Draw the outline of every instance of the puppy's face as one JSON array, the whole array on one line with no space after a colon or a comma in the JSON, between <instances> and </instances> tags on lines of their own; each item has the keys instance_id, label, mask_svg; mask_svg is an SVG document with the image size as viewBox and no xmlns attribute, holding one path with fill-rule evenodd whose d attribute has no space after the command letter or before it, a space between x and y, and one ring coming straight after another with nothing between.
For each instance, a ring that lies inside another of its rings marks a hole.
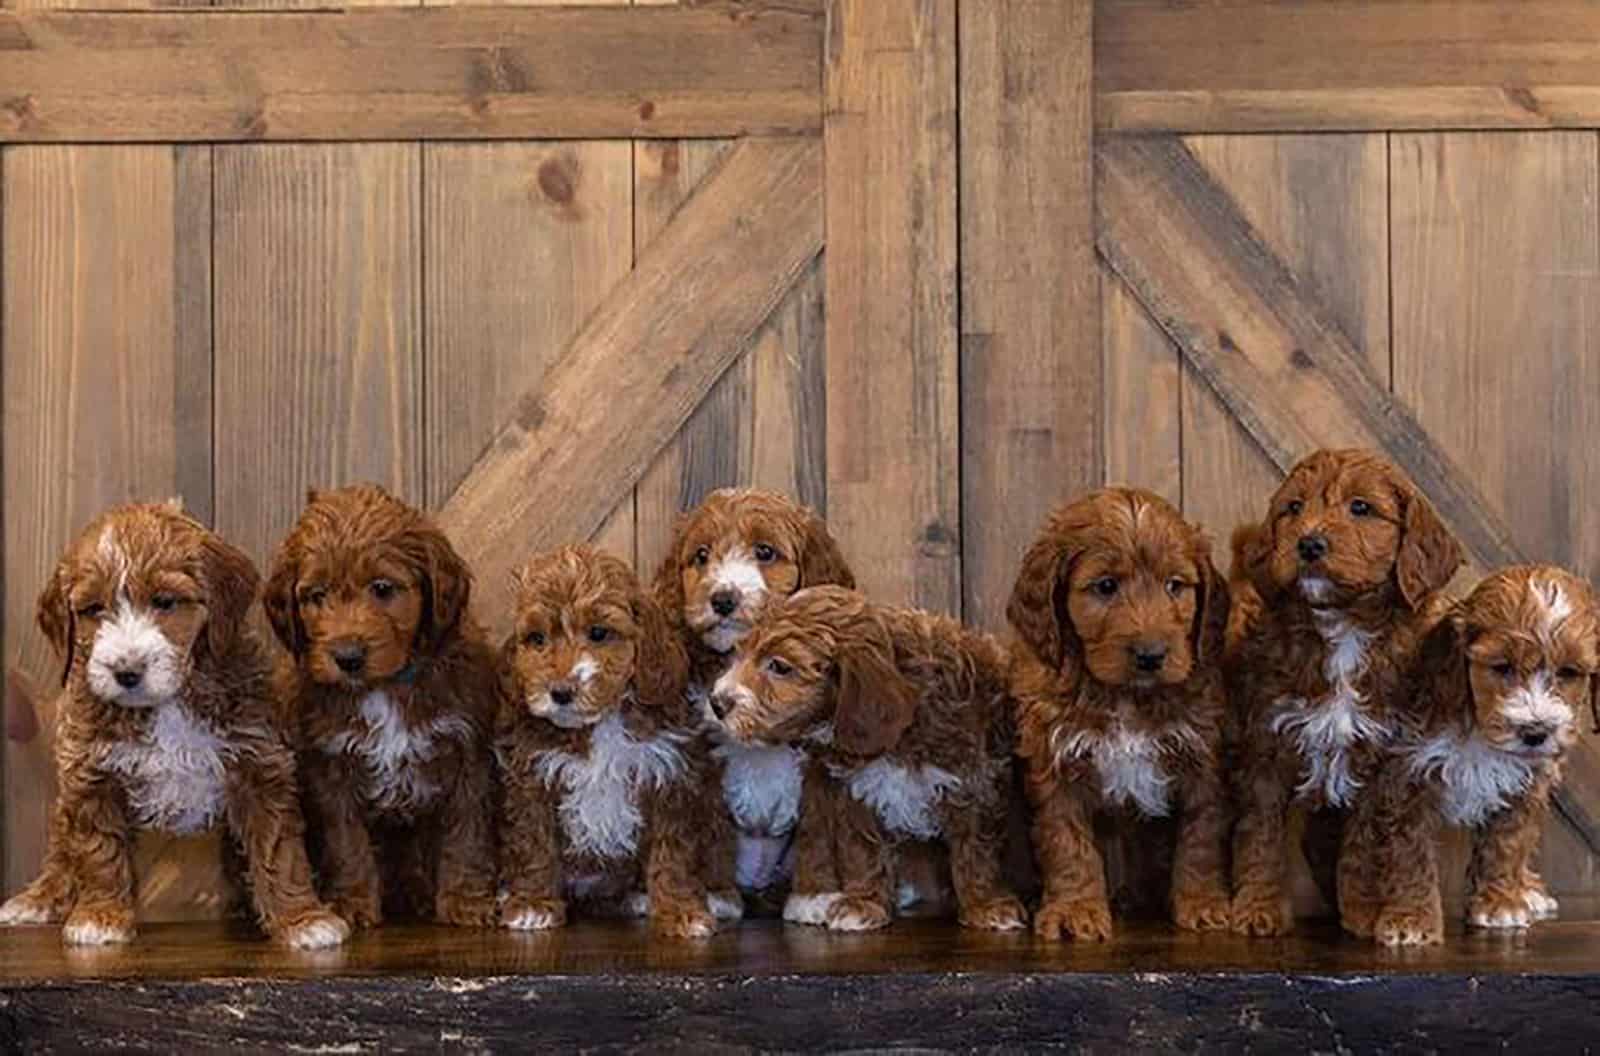
<instances>
[{"instance_id":1,"label":"puppy's face","mask_svg":"<svg viewBox=\"0 0 1600 1056\"><path fill-rule=\"evenodd\" d=\"M263 601L275 632L315 683L360 688L399 676L420 657L430 656L457 626L471 587L466 567L444 536L418 512L374 486L363 485L326 492L312 492L307 508L276 556Z\"/></svg>"},{"instance_id":2,"label":"puppy's face","mask_svg":"<svg viewBox=\"0 0 1600 1056\"><path fill-rule=\"evenodd\" d=\"M810 511L773 492L741 490L717 491L680 522L673 549L657 578L657 595L662 604L678 611L690 634L715 653L730 653L760 617L770 599L787 597L802 587L830 583L853 586L853 578L822 522Z\"/></svg>"},{"instance_id":3,"label":"puppy's face","mask_svg":"<svg viewBox=\"0 0 1600 1056\"><path fill-rule=\"evenodd\" d=\"M1338 608L1393 583L1403 601L1414 608L1428 595L1443 588L1462 562L1460 547L1419 492L1399 470L1371 451L1318 451L1298 464L1273 496L1267 515L1246 553L1249 574L1264 598L1295 592L1313 606Z\"/></svg>"},{"instance_id":4,"label":"puppy's face","mask_svg":"<svg viewBox=\"0 0 1600 1056\"><path fill-rule=\"evenodd\" d=\"M70 545L39 599L38 624L65 658L65 680L79 679L100 700L128 707L150 707L180 695L196 663L206 655L224 656L255 594L259 579L249 559L180 511L176 504L124 506L101 517Z\"/></svg>"},{"instance_id":5,"label":"puppy's face","mask_svg":"<svg viewBox=\"0 0 1600 1056\"><path fill-rule=\"evenodd\" d=\"M729 667L712 688L711 707L726 733L735 740L753 743L788 743L819 734L830 720L838 681L835 661L836 641L826 628L803 620L774 621L748 636Z\"/></svg>"},{"instance_id":6,"label":"puppy's face","mask_svg":"<svg viewBox=\"0 0 1600 1056\"><path fill-rule=\"evenodd\" d=\"M1211 564L1209 540L1163 499L1138 489L1115 488L1094 493L1057 511L1027 554L1007 613L1014 627L1036 652L1058 668L1067 657L1082 663L1098 682L1137 689L1179 684L1190 678L1199 659L1214 654L1227 607L1226 590Z\"/></svg>"},{"instance_id":7,"label":"puppy's face","mask_svg":"<svg viewBox=\"0 0 1600 1056\"><path fill-rule=\"evenodd\" d=\"M568 729L590 726L619 710L647 650L643 641L649 631L638 616L640 606L647 603L633 574L620 560L585 547L569 547L536 558L516 573L518 589L516 623L505 650L512 694L531 715Z\"/></svg>"},{"instance_id":8,"label":"puppy's face","mask_svg":"<svg viewBox=\"0 0 1600 1056\"><path fill-rule=\"evenodd\" d=\"M1600 625L1593 596L1586 583L1557 568L1524 568L1506 570L1489 578L1466 600L1456 618L1464 648L1475 726L1487 741L1505 751L1534 756L1558 754L1576 737L1578 717L1594 705L1600 661Z\"/></svg>"}]
</instances>

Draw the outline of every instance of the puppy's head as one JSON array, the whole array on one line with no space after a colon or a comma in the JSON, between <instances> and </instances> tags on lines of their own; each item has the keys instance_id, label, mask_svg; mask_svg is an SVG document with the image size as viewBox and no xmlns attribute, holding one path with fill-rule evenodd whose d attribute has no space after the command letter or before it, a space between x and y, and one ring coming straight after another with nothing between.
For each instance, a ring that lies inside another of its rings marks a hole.
<instances>
[{"instance_id":1,"label":"puppy's head","mask_svg":"<svg viewBox=\"0 0 1600 1056\"><path fill-rule=\"evenodd\" d=\"M1462 549L1425 498L1402 472L1374 452L1362 450L1323 450L1309 456L1296 465L1271 499L1267 516L1257 530L1244 536L1239 553L1245 575L1268 605L1288 594L1297 594L1314 607L1338 608L1390 588L1402 603L1414 611L1448 583L1463 560Z\"/></svg>"},{"instance_id":2,"label":"puppy's head","mask_svg":"<svg viewBox=\"0 0 1600 1056\"><path fill-rule=\"evenodd\" d=\"M1007 609L1008 620L1022 641L1052 670L1075 671L1080 666L1101 683L1139 688L1178 684L1189 678L1197 664L1218 659L1229 606L1227 589L1213 566L1209 539L1159 496L1137 489L1111 487L1057 508L1025 555Z\"/></svg>"},{"instance_id":3,"label":"puppy's head","mask_svg":"<svg viewBox=\"0 0 1600 1056\"><path fill-rule=\"evenodd\" d=\"M1490 744L1504 751L1533 756L1556 755L1575 739L1579 715L1588 712L1600 722L1600 609L1588 584L1564 570L1550 566L1516 566L1487 577L1429 636L1419 665L1442 699L1460 702L1465 717Z\"/></svg>"},{"instance_id":4,"label":"puppy's head","mask_svg":"<svg viewBox=\"0 0 1600 1056\"><path fill-rule=\"evenodd\" d=\"M741 644L733 662L714 687L710 705L728 734L741 742L783 743L811 739L829 741L844 751L861 756L876 756L893 748L914 718L918 693L898 668L892 631L863 596L845 587L823 586L804 590L773 602Z\"/></svg>"},{"instance_id":5,"label":"puppy's head","mask_svg":"<svg viewBox=\"0 0 1600 1056\"><path fill-rule=\"evenodd\" d=\"M150 707L179 695L196 665L228 655L259 585L259 576L248 557L181 511L181 505L174 503L121 506L102 515L69 545L42 591L37 606L37 624L64 659L63 683L81 680L91 694L105 701L131 707Z\"/></svg>"},{"instance_id":6,"label":"puppy's head","mask_svg":"<svg viewBox=\"0 0 1600 1056\"><path fill-rule=\"evenodd\" d=\"M380 682L405 672L417 660L431 657L456 634L469 599L471 583L466 565L443 534L419 511L372 484L309 492L307 508L275 555L263 600L275 633L315 682L359 687Z\"/></svg>"},{"instance_id":7,"label":"puppy's head","mask_svg":"<svg viewBox=\"0 0 1600 1056\"><path fill-rule=\"evenodd\" d=\"M683 692L688 666L681 642L669 628L658 604L646 594L631 569L620 559L586 545L566 547L537 556L516 572L516 623L502 650L509 695L532 715L569 729L592 725L620 710L631 692L643 707L675 724L684 722Z\"/></svg>"},{"instance_id":8,"label":"puppy's head","mask_svg":"<svg viewBox=\"0 0 1600 1056\"><path fill-rule=\"evenodd\" d=\"M689 637L715 653L730 654L759 617L770 599L787 597L801 588L825 584L854 587L854 578L820 516L775 492L727 488L712 493L700 506L679 518L669 551L657 574L653 591L671 621Z\"/></svg>"}]
</instances>

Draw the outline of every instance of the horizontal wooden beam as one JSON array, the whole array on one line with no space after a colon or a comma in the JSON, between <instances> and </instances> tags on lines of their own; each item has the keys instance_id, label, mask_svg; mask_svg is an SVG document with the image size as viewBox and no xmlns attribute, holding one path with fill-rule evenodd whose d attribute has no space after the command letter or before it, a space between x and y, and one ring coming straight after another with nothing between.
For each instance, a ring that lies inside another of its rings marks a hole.
<instances>
[{"instance_id":1,"label":"horizontal wooden beam","mask_svg":"<svg viewBox=\"0 0 1600 1056\"><path fill-rule=\"evenodd\" d=\"M1194 4L1155 0L1098 0L1095 27L1097 125L1113 131L1238 132L1391 129L1600 127L1600 5L1589 0L1230 0Z\"/></svg>"},{"instance_id":2,"label":"horizontal wooden beam","mask_svg":"<svg viewBox=\"0 0 1600 1056\"><path fill-rule=\"evenodd\" d=\"M441 520L478 575L485 616L497 618L511 568L535 550L592 534L742 350L823 246L822 147L818 138L755 138L740 143L640 256L633 271L594 312L561 358L528 393L445 505Z\"/></svg>"},{"instance_id":3,"label":"horizontal wooden beam","mask_svg":"<svg viewBox=\"0 0 1600 1056\"><path fill-rule=\"evenodd\" d=\"M110 12L0 11L0 142L90 142L665 137L727 136L819 130L823 18L817 0L712 0L685 6L595 7L444 7L302 12Z\"/></svg>"}]
</instances>

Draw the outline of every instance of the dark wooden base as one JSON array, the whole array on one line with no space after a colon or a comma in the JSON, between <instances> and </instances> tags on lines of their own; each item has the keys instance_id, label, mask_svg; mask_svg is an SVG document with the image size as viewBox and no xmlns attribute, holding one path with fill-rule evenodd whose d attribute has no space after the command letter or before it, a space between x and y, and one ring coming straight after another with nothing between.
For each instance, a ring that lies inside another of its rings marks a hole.
<instances>
[{"instance_id":1,"label":"dark wooden base","mask_svg":"<svg viewBox=\"0 0 1600 1056\"><path fill-rule=\"evenodd\" d=\"M976 934L938 923L904 922L885 933L850 936L759 921L701 943L664 941L632 923L592 922L547 935L398 927L362 936L344 951L298 954L217 925L151 925L129 949L66 950L54 929L0 930L0 1050L32 1052L112 1048L162 1052L370 1051L555 1049L814 1050L904 1047L939 1050L1086 1049L1092 1051L1461 1051L1512 1043L1525 1052L1562 1053L1600 1042L1600 924L1550 924L1523 936L1456 935L1441 949L1385 952L1320 926L1283 941L1180 935L1153 926L1131 930L1106 946L1047 945L1029 937Z\"/></svg>"}]
</instances>

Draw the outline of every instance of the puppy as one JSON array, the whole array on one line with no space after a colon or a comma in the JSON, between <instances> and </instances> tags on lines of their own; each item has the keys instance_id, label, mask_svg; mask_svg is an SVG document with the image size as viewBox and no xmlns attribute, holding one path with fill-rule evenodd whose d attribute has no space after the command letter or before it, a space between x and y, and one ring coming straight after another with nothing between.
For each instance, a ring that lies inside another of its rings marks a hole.
<instances>
[{"instance_id":1,"label":"puppy","mask_svg":"<svg viewBox=\"0 0 1600 1056\"><path fill-rule=\"evenodd\" d=\"M515 626L502 652L505 688L495 736L505 784L501 836L507 897L501 920L512 929L551 928L565 923L567 897L623 902L623 909L648 912L658 929L673 936L707 936L716 929L697 870L706 815L719 810L685 697L688 663L681 642L623 561L588 546L570 546L536 557L518 572Z\"/></svg>"},{"instance_id":2,"label":"puppy","mask_svg":"<svg viewBox=\"0 0 1600 1056\"><path fill-rule=\"evenodd\" d=\"M710 688L726 670L734 651L771 601L810 586L829 584L854 587L853 575L822 520L811 511L770 491L726 489L713 492L698 508L679 517L673 541L653 583L654 596L689 653L691 700L713 743L712 756L727 812L709 820L714 837L707 847L706 880L721 905L741 906L740 892L755 897L774 891L781 895L793 877L798 909L811 896L839 888L826 832L805 832L801 798L810 757L803 745L744 745L726 738L708 706Z\"/></svg>"},{"instance_id":3,"label":"puppy","mask_svg":"<svg viewBox=\"0 0 1600 1056\"><path fill-rule=\"evenodd\" d=\"M806 745L822 765L820 788L807 790L807 810L826 811L831 820L841 891L812 894L785 917L843 931L885 927L892 919L893 854L903 840L948 841L951 876L962 925L1003 930L1026 927L1026 912L999 875L1011 782L1012 734L1004 652L993 639L967 630L954 620L921 612L877 606L847 588L824 585L773 601L745 639L728 671L715 683L712 705L728 735L740 743Z\"/></svg>"},{"instance_id":4,"label":"puppy","mask_svg":"<svg viewBox=\"0 0 1600 1056\"><path fill-rule=\"evenodd\" d=\"M1033 837L1045 885L1044 901L1034 920L1035 931L1048 938L1108 939L1112 929L1102 856L1093 836L1095 815L1106 810L1135 831L1139 820L1181 814L1170 891L1172 918L1183 929L1225 929L1230 921L1224 862L1230 821L1222 760L1225 696L1220 662L1229 605L1227 587L1212 565L1209 540L1165 501L1144 490L1111 487L1056 509L1025 556L1007 609L1015 635L1011 665L1018 745L1034 814Z\"/></svg>"},{"instance_id":5,"label":"puppy","mask_svg":"<svg viewBox=\"0 0 1600 1056\"><path fill-rule=\"evenodd\" d=\"M1410 706L1399 714L1399 734L1372 793L1364 798L1354 824L1362 829L1361 846L1376 859L1381 905L1375 920L1346 918L1346 927L1391 946L1442 942L1443 929L1435 834L1443 823L1472 830L1467 918L1470 925L1486 928L1524 928L1537 919L1555 916L1558 907L1532 866L1552 790L1560 783L1564 751L1574 741L1578 714L1587 709L1600 723L1600 612L1586 582L1550 565L1507 568L1487 578L1427 636L1407 684Z\"/></svg>"},{"instance_id":6,"label":"puppy","mask_svg":"<svg viewBox=\"0 0 1600 1056\"><path fill-rule=\"evenodd\" d=\"M62 937L71 945L128 942L135 932L132 853L135 829L189 834L224 824L241 850L253 905L262 927L277 940L299 949L336 945L348 937L349 926L319 901L311 884L290 739L269 691L270 663L262 642L243 623L260 581L249 559L172 504L119 506L98 518L68 547L39 598L37 617L41 630L64 658L64 685L55 743L59 786L43 874L0 909L0 925L65 920Z\"/></svg>"},{"instance_id":7,"label":"puppy","mask_svg":"<svg viewBox=\"0 0 1600 1056\"><path fill-rule=\"evenodd\" d=\"M1244 710L1243 766L1238 787L1242 811L1234 839L1232 928L1248 935L1278 935L1292 925L1284 890L1286 816L1291 806L1319 812L1307 834L1307 851L1323 845L1337 848L1336 881L1321 880L1347 918L1371 918L1377 898L1371 857L1349 842L1354 830L1342 821L1372 777L1394 727L1400 681L1422 636L1443 607L1440 593L1462 562L1461 549L1424 497L1399 470L1369 450L1315 452L1296 466L1276 492L1263 522L1235 533L1234 593L1254 615L1230 655L1227 673Z\"/></svg>"},{"instance_id":8,"label":"puppy","mask_svg":"<svg viewBox=\"0 0 1600 1056\"><path fill-rule=\"evenodd\" d=\"M494 654L468 611L471 576L449 541L424 515L371 484L309 494L309 504L276 555L265 593L265 608L277 636L294 660L283 673L285 697L299 724L302 778L313 856L325 894L344 917L359 927L378 925L388 909L465 927L495 922L491 731L498 686Z\"/></svg>"}]
</instances>

